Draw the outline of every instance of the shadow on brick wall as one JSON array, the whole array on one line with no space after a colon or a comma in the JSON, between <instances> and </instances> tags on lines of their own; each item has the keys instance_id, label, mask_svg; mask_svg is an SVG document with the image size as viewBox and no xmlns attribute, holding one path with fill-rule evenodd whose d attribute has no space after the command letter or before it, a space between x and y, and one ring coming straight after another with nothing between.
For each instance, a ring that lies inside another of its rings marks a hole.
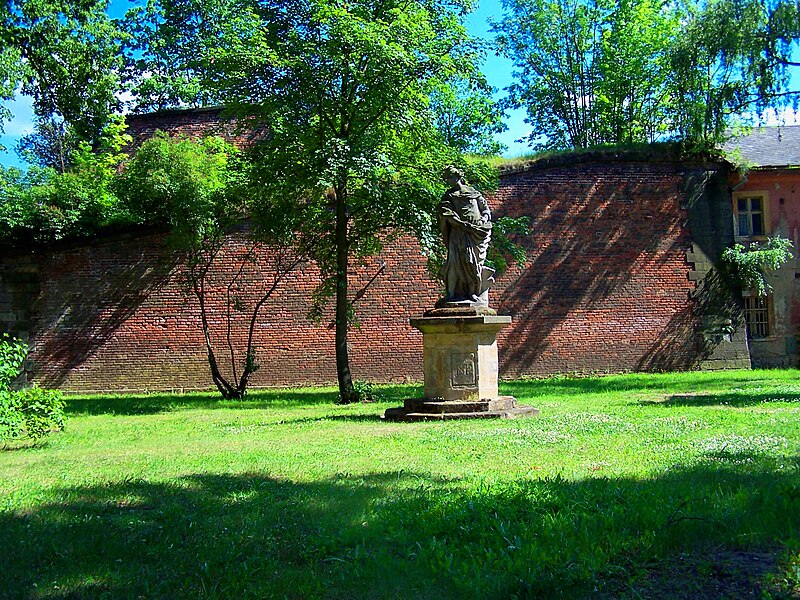
<instances>
[{"instance_id":1,"label":"shadow on brick wall","mask_svg":"<svg viewBox=\"0 0 800 600\"><path fill-rule=\"evenodd\" d=\"M692 359L697 356L700 350L695 330L695 320L691 307L687 306L674 314L653 344L641 358L635 367L637 371L664 372L689 369L693 363Z\"/></svg>"},{"instance_id":2,"label":"shadow on brick wall","mask_svg":"<svg viewBox=\"0 0 800 600\"><path fill-rule=\"evenodd\" d=\"M678 179L670 173L641 181L628 181L597 171L566 187L563 181L542 178L518 183L516 193L504 203L505 212L529 215L533 229L527 245L529 262L500 296L501 311L515 318L504 345L501 375L508 377L538 373L613 371L636 369L659 370L687 367L693 351L692 317L686 300L691 286L686 279L685 245L681 228L682 211L679 204Z\"/></svg>"},{"instance_id":3,"label":"shadow on brick wall","mask_svg":"<svg viewBox=\"0 0 800 600\"><path fill-rule=\"evenodd\" d=\"M143 250L138 240L129 246L116 248L110 253L107 249L83 248L69 255L57 254L48 257L51 264L45 267L44 277L48 268L69 271L68 277L62 272L54 283L54 289L49 289L46 280L42 286L41 295L34 308L40 329L35 336L36 342L31 356L32 368L37 380L45 386L58 387L124 325L131 319L152 294L167 285L178 258L151 246ZM116 360L125 361L124 350ZM41 373L38 369L40 363L45 366Z\"/></svg>"}]
</instances>

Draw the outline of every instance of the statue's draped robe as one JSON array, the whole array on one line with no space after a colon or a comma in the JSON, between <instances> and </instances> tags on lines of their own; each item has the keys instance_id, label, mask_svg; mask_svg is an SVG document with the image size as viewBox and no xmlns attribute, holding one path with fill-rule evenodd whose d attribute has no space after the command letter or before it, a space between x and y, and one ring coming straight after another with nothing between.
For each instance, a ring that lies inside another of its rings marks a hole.
<instances>
[{"instance_id":1,"label":"statue's draped robe","mask_svg":"<svg viewBox=\"0 0 800 600\"><path fill-rule=\"evenodd\" d=\"M447 288L447 301L476 300L484 292L491 274L484 271L492 271L484 266L491 236L492 225L488 206L481 193L469 186L461 185L444 193L438 208L439 225L447 251L447 259L440 274Z\"/></svg>"}]
</instances>

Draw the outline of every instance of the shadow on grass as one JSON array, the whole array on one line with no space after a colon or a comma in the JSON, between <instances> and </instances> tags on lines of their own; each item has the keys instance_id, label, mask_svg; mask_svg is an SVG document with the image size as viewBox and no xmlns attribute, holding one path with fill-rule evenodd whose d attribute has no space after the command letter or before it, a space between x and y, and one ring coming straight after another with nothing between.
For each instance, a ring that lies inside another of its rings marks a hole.
<instances>
[{"instance_id":1,"label":"shadow on grass","mask_svg":"<svg viewBox=\"0 0 800 600\"><path fill-rule=\"evenodd\" d=\"M373 414L330 414L319 417L302 417L294 419L285 419L280 422L283 424L302 424L315 423L327 421L340 422L365 423L379 423L384 421L381 418L383 411Z\"/></svg>"},{"instance_id":2,"label":"shadow on grass","mask_svg":"<svg viewBox=\"0 0 800 600\"><path fill-rule=\"evenodd\" d=\"M777 471L754 455L748 471L716 460L677 469L652 479L525 480L466 488L461 483L405 471L343 476L300 483L259 474L199 474L168 482L133 480L54 491L55 499L25 511L0 513L0 547L4 548L0 596L7 598L45 597L182 598L390 598L615 597L688 598L759 597L758 572L740 566L729 573L713 562L720 552L772 549L766 556L775 556L781 540L799 539L800 524L799 456L792 471Z\"/></svg>"},{"instance_id":3,"label":"shadow on grass","mask_svg":"<svg viewBox=\"0 0 800 600\"><path fill-rule=\"evenodd\" d=\"M782 378L776 380L773 373L767 371L699 376L689 373L660 374L633 374L580 378L561 377L537 380L529 379L501 382L501 391L522 400L545 396L568 396L610 393L635 393L640 392L673 394L666 404L671 405L685 404L695 406L704 404L736 403L744 405L781 399L794 402L800 400L800 392L779 393L736 391L729 390L766 383L771 386L785 385L786 373L782 371ZM252 390L244 400L224 400L216 392L176 394L163 393L82 397L78 396L67 397L66 412L73 414L90 414L142 415L189 409L266 409L277 406L292 406L334 404L338 394L334 388L289 388ZM420 397L423 393L421 385L376 385L382 401L400 404L406 398ZM687 389L692 390L696 394L683 394Z\"/></svg>"},{"instance_id":4,"label":"shadow on grass","mask_svg":"<svg viewBox=\"0 0 800 600\"><path fill-rule=\"evenodd\" d=\"M734 407L741 407L778 402L800 403L800 393L785 393L781 392L769 393L752 393L744 392L731 392L715 394L711 393L689 394L676 394L669 396L663 401L641 401L640 404L647 405L656 405L668 407L677 407L720 406L728 405Z\"/></svg>"},{"instance_id":5,"label":"shadow on grass","mask_svg":"<svg viewBox=\"0 0 800 600\"><path fill-rule=\"evenodd\" d=\"M74 396L66 398L66 412L70 414L105 415L145 415L182 410L201 409L265 409L276 407L329 404L333 405L337 400L338 392L330 388L310 388L306 389L289 388L285 389L262 389L250 391L243 400L225 400L217 392L167 393L159 393L135 395L115 395L84 397ZM377 388L384 401L399 402L410 394L419 393L419 386L388 385Z\"/></svg>"}]
</instances>

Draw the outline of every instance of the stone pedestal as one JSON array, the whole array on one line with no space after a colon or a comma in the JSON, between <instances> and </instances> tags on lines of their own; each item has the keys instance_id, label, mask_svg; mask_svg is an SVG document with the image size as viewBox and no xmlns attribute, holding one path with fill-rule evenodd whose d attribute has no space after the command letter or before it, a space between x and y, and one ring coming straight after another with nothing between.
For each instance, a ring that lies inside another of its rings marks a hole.
<instances>
[{"instance_id":1,"label":"stone pedestal","mask_svg":"<svg viewBox=\"0 0 800 600\"><path fill-rule=\"evenodd\" d=\"M411 325L423 332L424 370L424 398L405 400L404 406L387 410L383 418L391 420L422 420L468 418L507 418L527 414L539 414L536 408L518 406L514 397L498 395L498 353L496 335L505 326L511 323L511 316L499 316L488 310L472 311L443 309L430 311L423 317L410 320Z\"/></svg>"},{"instance_id":2,"label":"stone pedestal","mask_svg":"<svg viewBox=\"0 0 800 600\"><path fill-rule=\"evenodd\" d=\"M492 400L498 398L498 354L496 336L500 329L511 323L511 316L484 315L464 317L427 317L411 319L410 324L423 333L424 371L424 398L446 401L463 401Z\"/></svg>"}]
</instances>

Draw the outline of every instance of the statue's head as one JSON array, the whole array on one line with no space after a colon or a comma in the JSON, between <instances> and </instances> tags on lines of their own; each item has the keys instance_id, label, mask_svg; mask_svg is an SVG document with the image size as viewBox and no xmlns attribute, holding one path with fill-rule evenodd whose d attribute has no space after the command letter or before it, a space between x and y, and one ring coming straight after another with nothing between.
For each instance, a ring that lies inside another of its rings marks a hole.
<instances>
[{"instance_id":1,"label":"statue's head","mask_svg":"<svg viewBox=\"0 0 800 600\"><path fill-rule=\"evenodd\" d=\"M443 170L441 175L443 179L451 185L454 185L461 181L464 177L464 172L456 167L452 165L450 165Z\"/></svg>"}]
</instances>

